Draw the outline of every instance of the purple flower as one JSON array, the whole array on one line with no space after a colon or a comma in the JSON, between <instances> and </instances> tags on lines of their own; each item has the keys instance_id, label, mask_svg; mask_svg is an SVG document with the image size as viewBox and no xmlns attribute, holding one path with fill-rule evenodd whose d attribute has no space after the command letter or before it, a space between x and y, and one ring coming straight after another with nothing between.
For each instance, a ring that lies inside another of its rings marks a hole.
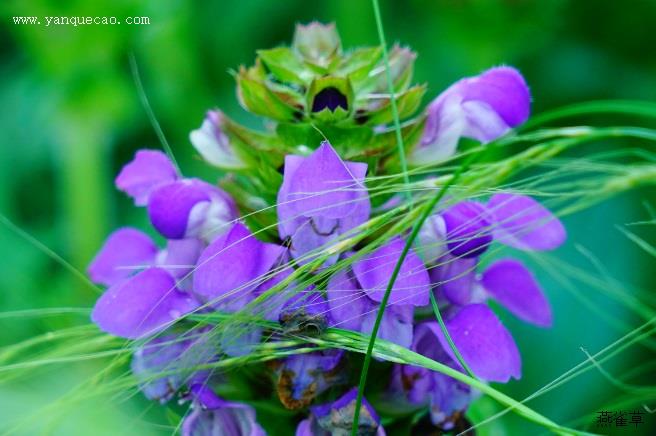
<instances>
[{"instance_id":1,"label":"purple flower","mask_svg":"<svg viewBox=\"0 0 656 436\"><path fill-rule=\"evenodd\" d=\"M192 387L192 393L195 398L192 408L192 412L186 416L182 424L181 431L181 436L214 436L218 435L233 436L265 436L267 432L257 423L255 410L249 405L242 403L227 401L219 397L208 387L204 385L197 385Z\"/></svg>"},{"instance_id":2,"label":"purple flower","mask_svg":"<svg viewBox=\"0 0 656 436\"><path fill-rule=\"evenodd\" d=\"M446 322L446 327L461 355L476 376L487 381L507 382L510 377L519 378L521 374L521 362L517 348L510 334L487 306L479 304L465 306L451 315ZM419 407L429 406L433 424L445 430L452 429L461 412L464 412L476 395L469 386L441 373L428 370L424 368L406 365L395 365L390 388L393 398L397 399L401 393L409 404ZM416 327L412 346L413 350L425 356L454 368L461 369L437 321L421 323Z\"/></svg>"},{"instance_id":3,"label":"purple flower","mask_svg":"<svg viewBox=\"0 0 656 436\"><path fill-rule=\"evenodd\" d=\"M237 218L238 214L234 201L229 195L217 187L197 179L180 179L173 165L162 152L151 150L139 150L134 159L124 167L116 180L116 186L133 198L137 206L147 206L149 216L152 224L162 235L169 239L200 238L211 241L226 230L231 222Z\"/></svg>"},{"instance_id":4,"label":"purple flower","mask_svg":"<svg viewBox=\"0 0 656 436\"><path fill-rule=\"evenodd\" d=\"M139 348L134 352L131 364L132 372L139 382L141 390L147 398L158 401L163 404L169 401L183 385L201 382L204 384L210 373L205 370L198 370L197 366L209 363L216 358L216 346L209 342L209 336L206 329L194 329L179 335L167 335L154 338Z\"/></svg>"},{"instance_id":5,"label":"purple flower","mask_svg":"<svg viewBox=\"0 0 656 436\"><path fill-rule=\"evenodd\" d=\"M546 208L530 197L512 194L495 194L485 206L480 203L470 202L458 203L442 213L446 225L442 234L429 228L425 233L424 244L443 245L446 238L449 253L442 255L429 270L431 280L439 294L453 304L461 306L471 303L483 302L489 298L495 299L520 319L542 327L549 327L552 323L552 315L550 306L533 275L521 261L505 258L492 264L481 276L477 276L478 255L486 249L493 239L505 245L528 251L548 250L555 249L565 241L566 233L562 223Z\"/></svg>"},{"instance_id":6,"label":"purple flower","mask_svg":"<svg viewBox=\"0 0 656 436\"><path fill-rule=\"evenodd\" d=\"M156 150L139 150L132 161L124 166L115 181L117 188L132 197L136 206L146 206L150 193L156 188L161 185L177 180L179 176L176 169L167 156L163 152Z\"/></svg>"},{"instance_id":7,"label":"purple flower","mask_svg":"<svg viewBox=\"0 0 656 436\"><path fill-rule=\"evenodd\" d=\"M343 162L328 142L323 142L319 148L308 157L289 155L285 159L283 183L278 193L277 206L279 232L282 239L291 238L291 253L293 257L298 258L320 247L324 247L340 235L367 221L370 213L370 202L364 182L367 168L365 163ZM336 254L330 262L336 261Z\"/></svg>"},{"instance_id":8,"label":"purple flower","mask_svg":"<svg viewBox=\"0 0 656 436\"><path fill-rule=\"evenodd\" d=\"M422 138L409 157L410 161L417 164L435 163L452 156L461 137L466 137L485 143L492 141L507 133L510 129L526 121L530 112L530 95L528 87L522 75L513 67L497 67L488 70L477 76L461 79L442 93L428 106L426 122Z\"/></svg>"},{"instance_id":9,"label":"purple flower","mask_svg":"<svg viewBox=\"0 0 656 436\"><path fill-rule=\"evenodd\" d=\"M200 128L190 133L190 140L192 144L201 155L205 161L219 168L235 170L246 168L247 164L240 157L236 152L227 135L224 130L225 116L220 110L212 110L207 112L206 116Z\"/></svg>"},{"instance_id":10,"label":"purple flower","mask_svg":"<svg viewBox=\"0 0 656 436\"><path fill-rule=\"evenodd\" d=\"M311 407L311 414L309 418L300 422L296 431L296 436L346 436L350 434L353 423L354 411L357 395L357 389L353 388L334 402L317 406ZM374 409L364 397L363 400L359 418L358 429L358 435L385 436L385 432L383 428L380 424L380 419Z\"/></svg>"},{"instance_id":11,"label":"purple flower","mask_svg":"<svg viewBox=\"0 0 656 436\"><path fill-rule=\"evenodd\" d=\"M283 405L289 409L295 410L307 407L319 395L331 386L343 381L345 374L337 369L344 351L335 349L329 349L303 354L293 355L275 364L276 376L277 376L276 385L279 398Z\"/></svg>"},{"instance_id":12,"label":"purple flower","mask_svg":"<svg viewBox=\"0 0 656 436\"><path fill-rule=\"evenodd\" d=\"M131 339L135 339L156 333L167 327L184 315L196 309L199 305L197 301L188 294L177 289L175 279L164 269L157 267L150 267L132 277L110 286L97 301L91 315L92 320L102 330L113 335Z\"/></svg>"}]
</instances>

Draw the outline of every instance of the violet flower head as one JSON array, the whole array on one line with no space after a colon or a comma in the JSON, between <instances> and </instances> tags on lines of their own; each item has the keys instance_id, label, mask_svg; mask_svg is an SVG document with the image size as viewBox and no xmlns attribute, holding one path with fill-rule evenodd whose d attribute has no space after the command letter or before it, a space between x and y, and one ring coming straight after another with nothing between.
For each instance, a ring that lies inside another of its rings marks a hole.
<instances>
[{"instance_id":1,"label":"violet flower head","mask_svg":"<svg viewBox=\"0 0 656 436\"><path fill-rule=\"evenodd\" d=\"M422 138L409 157L410 162L420 164L435 163L454 155L460 137L466 137L485 143L493 141L527 120L530 112L530 92L522 75L515 68L503 66L492 68L477 76L461 79L439 95L427 108L427 118Z\"/></svg>"},{"instance_id":2,"label":"violet flower head","mask_svg":"<svg viewBox=\"0 0 656 436\"><path fill-rule=\"evenodd\" d=\"M246 168L247 166L246 162L239 156L225 131L224 126L227 121L225 115L219 110L212 110L207 112L206 116L200 128L192 131L190 134L190 140L192 144L201 155L205 161L219 168L235 170Z\"/></svg>"},{"instance_id":3,"label":"violet flower head","mask_svg":"<svg viewBox=\"0 0 656 436\"><path fill-rule=\"evenodd\" d=\"M204 385L197 385L192 387L192 394L196 399L192 406L192 412L186 416L182 424L181 431L181 436L266 436L264 429L257 423L255 410L250 406L244 403L226 401L219 397L208 387Z\"/></svg>"},{"instance_id":4,"label":"violet flower head","mask_svg":"<svg viewBox=\"0 0 656 436\"><path fill-rule=\"evenodd\" d=\"M334 402L322 405L311 407L311 416L307 419L300 422L296 431L296 436L350 436L353 423L355 405L357 396L357 388L353 388ZM380 419L375 410L367 400L363 397L359 420L357 434L364 436L385 436L385 431L380 423Z\"/></svg>"},{"instance_id":5,"label":"violet flower head","mask_svg":"<svg viewBox=\"0 0 656 436\"><path fill-rule=\"evenodd\" d=\"M324 143L308 157L289 155L285 157L284 178L278 194L277 205L279 234L282 239L291 238L291 255L297 258L328 244L340 235L354 228L368 220L370 212L370 200L364 184L367 167L364 163L342 161L328 141ZM336 261L336 254L330 263Z\"/></svg>"}]
</instances>

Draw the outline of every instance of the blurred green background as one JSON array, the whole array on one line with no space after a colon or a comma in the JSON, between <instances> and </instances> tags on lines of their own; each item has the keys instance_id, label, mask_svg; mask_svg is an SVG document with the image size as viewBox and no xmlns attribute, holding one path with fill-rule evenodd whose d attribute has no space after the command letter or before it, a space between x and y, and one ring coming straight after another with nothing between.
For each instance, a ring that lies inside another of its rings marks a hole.
<instances>
[{"instance_id":1,"label":"blurred green background","mask_svg":"<svg viewBox=\"0 0 656 436\"><path fill-rule=\"evenodd\" d=\"M371 3L365 0L281 1L261 0L181 1L104 1L8 0L0 4L0 132L0 213L82 271L107 235L116 226L135 225L147 228L144 213L113 188L114 175L139 147L161 147L139 100L127 58L134 53L149 100L184 173L212 178L217 176L197 159L188 139L189 131L199 126L207 109L217 105L235 119L257 127L259 123L237 105L230 70L253 62L255 50L290 42L295 23L313 20L336 21L345 48L378 43ZM608 98L656 100L656 31L656 1L528 0L482 1L466 0L380 1L388 40L408 45L418 52L415 81L429 83L428 100L459 78L498 64L511 64L521 69L532 89L534 114L569 103ZM500 388L516 398L523 398L585 358L579 347L595 352L643 321L610 300L577 284L578 292L596 311L543 271L539 275L555 310L555 327L545 332L506 318L523 353L524 379ZM598 256L611 276L627 286L654 289L653 262L617 230L616 225L646 219L643 201L652 201L653 193L645 190L627 194L565 219L571 241L558 254L560 259L595 272L577 248L579 244ZM90 307L98 295L80 280L7 226L0 225L0 312L42 307ZM170 433L159 410L138 396L118 403L95 397L61 413L51 426L52 434L106 434L145 435ZM31 376L0 382L0 424L36 410L100 370L104 362L90 361L49 367ZM593 371L529 404L561 424L572 421L593 422L597 412L620 392ZM0 318L0 348L44 332L86 321L81 317L21 317ZM149 16L151 25L40 26L12 24L12 16ZM655 357L653 351L638 346L605 367L616 375ZM533 434L542 431L509 414L490 427L497 434ZM656 428L656 415L650 415L641 429L625 431L635 435ZM606 124L625 124L631 120L595 119Z\"/></svg>"}]
</instances>

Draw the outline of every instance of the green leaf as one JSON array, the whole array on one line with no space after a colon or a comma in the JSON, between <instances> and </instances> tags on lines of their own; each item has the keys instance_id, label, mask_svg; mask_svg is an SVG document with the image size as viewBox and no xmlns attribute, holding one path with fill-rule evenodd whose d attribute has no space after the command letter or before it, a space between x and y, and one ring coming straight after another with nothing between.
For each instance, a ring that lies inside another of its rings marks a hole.
<instances>
[{"instance_id":1,"label":"green leaf","mask_svg":"<svg viewBox=\"0 0 656 436\"><path fill-rule=\"evenodd\" d=\"M263 63L274 76L280 81L295 84L307 86L312 81L313 74L291 48L287 47L279 47L271 49L256 51Z\"/></svg>"},{"instance_id":2,"label":"green leaf","mask_svg":"<svg viewBox=\"0 0 656 436\"><path fill-rule=\"evenodd\" d=\"M342 61L334 71L335 75L349 78L353 85L354 89L358 89L367 78L372 68L380 61L382 54L382 47L365 47L356 49L348 54Z\"/></svg>"},{"instance_id":3,"label":"green leaf","mask_svg":"<svg viewBox=\"0 0 656 436\"><path fill-rule=\"evenodd\" d=\"M291 92L285 93L278 89L276 93L262 80L254 77L261 75L258 71L253 69L258 66L248 69L242 68L237 76L237 85L239 101L245 109L257 115L265 116L280 121L290 121L302 118L303 114L303 107L302 102L296 101L295 97Z\"/></svg>"},{"instance_id":4,"label":"green leaf","mask_svg":"<svg viewBox=\"0 0 656 436\"><path fill-rule=\"evenodd\" d=\"M417 85L395 96L398 112L399 119L404 119L413 115L418 108L426 91L426 85ZM388 95L382 98L368 98L369 106L374 108L368 112L364 112L365 122L369 124L379 125L380 124L388 124L394 121L394 115L391 106L391 100Z\"/></svg>"}]
</instances>

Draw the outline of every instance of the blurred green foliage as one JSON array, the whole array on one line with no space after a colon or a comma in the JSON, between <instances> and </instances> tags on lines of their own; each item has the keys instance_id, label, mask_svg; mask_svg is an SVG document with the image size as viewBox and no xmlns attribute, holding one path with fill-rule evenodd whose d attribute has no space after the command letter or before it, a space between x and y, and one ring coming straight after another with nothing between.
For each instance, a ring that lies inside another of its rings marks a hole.
<instances>
[{"instance_id":1,"label":"blurred green foliage","mask_svg":"<svg viewBox=\"0 0 656 436\"><path fill-rule=\"evenodd\" d=\"M3 140L0 149L0 212L82 271L111 229L128 224L148 229L143 212L113 188L113 176L139 147L161 147L140 103L127 58L133 52L152 106L184 173L215 179L218 175L199 161L188 140L189 131L199 126L207 109L218 106L236 120L258 128L258 122L237 105L231 71L252 63L256 50L290 42L295 23L313 20L336 21L345 47L377 44L377 36L370 2L347 0L302 1L240 0L203 1L161 0L156 2L57 0L3 1L0 28L0 128ZM415 74L417 82L429 85L425 103L454 81L497 64L511 64L521 69L531 86L536 113L568 103L605 98L656 100L656 58L651 53L656 45L656 1L530 0L392 0L380 1L388 40L407 44L419 53ZM524 356L524 378L502 388L516 398L523 398L585 358L579 346L596 351L622 334L545 273L540 278L555 308L555 328L544 332L507 318ZM646 257L613 226L646 218L642 202L654 199L648 191L624 196L565 219L571 239L559 258L590 270L589 260L577 250L577 243L593 252L606 267L609 275L628 285L651 289L655 282ZM4 225L0 231L0 311L4 312L39 307L91 307L98 293ZM75 411L62 410L60 420L43 424L57 429L54 434L167 434L164 415L137 395L128 401L81 404ZM68 366L56 365L31 380L0 381L0 422L37 409L102 368L101 362L79 363ZM583 418L593 422L595 412L617 393L603 378L593 372L530 404L559 423ZM0 319L0 347L48 331L79 323L80 316L64 317L17 317ZM14 25L11 16L88 16L149 16L151 25L63 26ZM588 289L579 289L600 311L633 327L639 323L634 316ZM617 374L650 356L640 347L606 367ZM511 434L528 434L537 430L509 414L501 420ZM620 124L627 120L601 119L601 123Z\"/></svg>"}]
</instances>

